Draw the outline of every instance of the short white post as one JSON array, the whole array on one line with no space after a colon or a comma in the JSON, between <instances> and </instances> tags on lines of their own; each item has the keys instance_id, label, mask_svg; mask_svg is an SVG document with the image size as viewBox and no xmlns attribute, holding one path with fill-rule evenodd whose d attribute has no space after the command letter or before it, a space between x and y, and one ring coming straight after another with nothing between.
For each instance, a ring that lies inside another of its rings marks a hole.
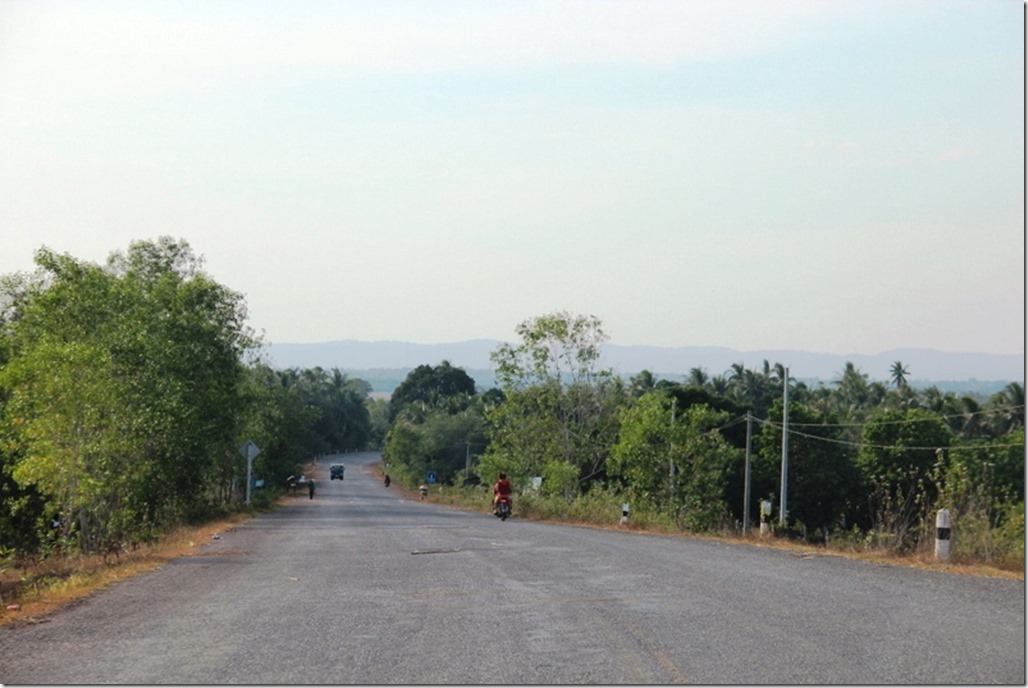
<instances>
[{"instance_id":1,"label":"short white post","mask_svg":"<svg viewBox=\"0 0 1028 688\"><path fill-rule=\"evenodd\" d=\"M629 509L630 508L628 503L624 503L622 507L622 513L620 521L620 525L627 525L628 521Z\"/></svg>"},{"instance_id":2,"label":"short white post","mask_svg":"<svg viewBox=\"0 0 1028 688\"><path fill-rule=\"evenodd\" d=\"M949 509L941 509L937 512L936 521L935 558L940 561L949 561L950 555L950 549L951 527Z\"/></svg>"},{"instance_id":3,"label":"short white post","mask_svg":"<svg viewBox=\"0 0 1028 688\"><path fill-rule=\"evenodd\" d=\"M768 522L772 512L772 502L769 500L761 500L760 517L760 532L761 536L765 536L769 534L769 524Z\"/></svg>"}]
</instances>

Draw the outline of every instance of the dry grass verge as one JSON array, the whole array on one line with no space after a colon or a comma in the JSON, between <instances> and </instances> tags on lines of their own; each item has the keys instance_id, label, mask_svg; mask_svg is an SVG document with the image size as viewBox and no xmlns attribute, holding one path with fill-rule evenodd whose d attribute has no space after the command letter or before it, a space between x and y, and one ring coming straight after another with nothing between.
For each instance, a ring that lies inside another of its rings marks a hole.
<instances>
[{"instance_id":1,"label":"dry grass verge","mask_svg":"<svg viewBox=\"0 0 1028 688\"><path fill-rule=\"evenodd\" d=\"M38 623L44 621L46 616L116 582L153 570L172 559L196 553L199 547L212 539L214 535L228 531L239 523L249 519L253 515L239 514L228 518L193 528L180 528L170 533L154 544L123 553L114 559L99 556L55 557L41 560L16 562L7 570L0 573L0 627L17 623Z\"/></svg>"}]
</instances>

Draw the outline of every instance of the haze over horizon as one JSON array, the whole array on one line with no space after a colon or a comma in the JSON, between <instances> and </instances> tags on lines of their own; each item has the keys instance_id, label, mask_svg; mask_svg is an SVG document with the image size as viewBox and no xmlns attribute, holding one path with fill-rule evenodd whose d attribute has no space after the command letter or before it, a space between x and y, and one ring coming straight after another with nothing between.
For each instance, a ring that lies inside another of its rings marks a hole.
<instances>
[{"instance_id":1,"label":"haze over horizon","mask_svg":"<svg viewBox=\"0 0 1028 688\"><path fill-rule=\"evenodd\" d=\"M136 241L168 235L188 241L214 279L246 296L251 326L271 342L515 340L518 322L557 311L596 315L614 344L873 354L903 348L1024 356L1024 5L1003 0L775 0L545 0L472 0L278 3L245 1L5 0L0 12L0 275L33 269L33 253L42 246L96 263Z\"/></svg>"},{"instance_id":2,"label":"haze over horizon","mask_svg":"<svg viewBox=\"0 0 1028 688\"><path fill-rule=\"evenodd\" d=\"M844 356L848 355L871 356L897 351L931 351L954 354L1023 355L1023 352L999 353L984 351L961 351L937 347L908 347L896 346L874 351L861 352L855 351L822 351L800 347L772 347L758 346L743 348L717 344L698 344L658 345L644 343L626 344L610 339L606 344L629 348L677 349L694 348L730 349L743 352L796 351L805 353ZM276 346L281 345L310 345L314 346L344 342L354 342L364 344L390 344L432 346L456 345L479 341L516 343L521 340L513 331L509 337L470 337L462 340L418 341L411 339L364 339L353 337L346 337L314 341L265 341L266 345Z\"/></svg>"},{"instance_id":3,"label":"haze over horizon","mask_svg":"<svg viewBox=\"0 0 1028 688\"><path fill-rule=\"evenodd\" d=\"M911 381L1024 382L1024 355L948 352L926 349L896 349L874 354L835 354L794 350L737 350L725 347L666 347L624 346L608 343L600 347L599 369L609 368L622 375L633 375L646 369L655 374L687 376L694 367L713 375L730 375L737 364L759 372L765 363L787 367L797 379L838 380L850 363L873 380L890 380L895 362L901 361ZM494 368L490 355L500 344L500 340L477 339L461 342L432 344L392 341L364 342L353 340L319 343L270 344L264 352L264 360L276 368L338 368L361 377L375 378L377 387L388 386L383 380L398 384L408 371L422 365L436 366L444 361L470 372L479 384L490 387Z\"/></svg>"}]
</instances>

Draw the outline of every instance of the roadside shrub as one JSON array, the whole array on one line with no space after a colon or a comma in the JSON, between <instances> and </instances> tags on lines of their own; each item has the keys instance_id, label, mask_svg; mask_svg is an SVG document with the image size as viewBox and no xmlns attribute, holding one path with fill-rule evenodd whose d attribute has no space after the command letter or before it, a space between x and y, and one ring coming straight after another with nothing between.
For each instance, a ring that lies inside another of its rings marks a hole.
<instances>
[{"instance_id":1,"label":"roadside shrub","mask_svg":"<svg viewBox=\"0 0 1028 688\"><path fill-rule=\"evenodd\" d=\"M1012 504L997 496L993 472L988 465L976 474L964 460L954 460L947 466L938 463L930 477L939 497L923 515L920 537L920 551L927 554L934 551L936 513L941 509L949 509L952 533L951 548L951 561L963 563L981 563L1006 567L1015 561L1017 570L1023 568L1024 550L1024 519L1023 502Z\"/></svg>"}]
</instances>

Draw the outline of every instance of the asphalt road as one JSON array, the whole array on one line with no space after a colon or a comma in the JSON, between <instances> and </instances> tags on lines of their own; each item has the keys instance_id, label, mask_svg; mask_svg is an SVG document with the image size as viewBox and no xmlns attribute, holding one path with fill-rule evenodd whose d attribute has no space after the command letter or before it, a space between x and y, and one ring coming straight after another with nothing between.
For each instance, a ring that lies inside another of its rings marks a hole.
<instances>
[{"instance_id":1,"label":"asphalt road","mask_svg":"<svg viewBox=\"0 0 1028 688\"><path fill-rule=\"evenodd\" d=\"M379 457L369 453L342 456L348 467L344 481L319 480L313 501L302 494L285 507L227 531L196 555L175 560L159 570L112 586L39 624L0 629L0 684L236 684L657 684L661 683L742 684L908 684L1025 683L1024 582L961 576L702 540L583 529L512 520L503 523L486 513L458 511L410 498L382 485L366 468Z\"/></svg>"}]
</instances>

